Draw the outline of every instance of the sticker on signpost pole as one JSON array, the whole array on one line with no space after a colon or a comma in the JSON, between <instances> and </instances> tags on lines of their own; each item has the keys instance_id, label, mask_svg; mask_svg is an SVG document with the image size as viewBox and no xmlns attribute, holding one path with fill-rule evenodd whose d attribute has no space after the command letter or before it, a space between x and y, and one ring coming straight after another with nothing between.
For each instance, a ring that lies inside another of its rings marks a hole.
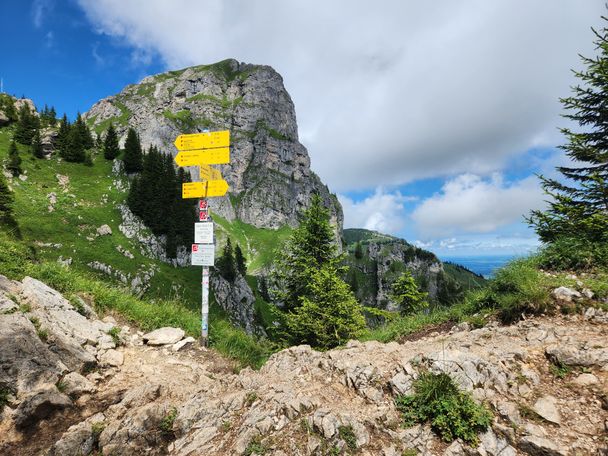
<instances>
[{"instance_id":1,"label":"sticker on signpost pole","mask_svg":"<svg viewBox=\"0 0 608 456\"><path fill-rule=\"evenodd\" d=\"M191 257L191 264L194 266L213 266L214 264L215 246L212 244L192 244Z\"/></svg>"},{"instance_id":2,"label":"sticker on signpost pole","mask_svg":"<svg viewBox=\"0 0 608 456\"><path fill-rule=\"evenodd\" d=\"M195 244L213 244L213 222L196 222L195 225Z\"/></svg>"}]
</instances>

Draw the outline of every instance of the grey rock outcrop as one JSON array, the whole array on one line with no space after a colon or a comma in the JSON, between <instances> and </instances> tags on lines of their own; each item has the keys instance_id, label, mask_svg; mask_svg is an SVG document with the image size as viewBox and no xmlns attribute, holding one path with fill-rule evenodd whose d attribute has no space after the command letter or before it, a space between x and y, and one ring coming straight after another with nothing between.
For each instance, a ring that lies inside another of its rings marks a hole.
<instances>
[{"instance_id":1,"label":"grey rock outcrop","mask_svg":"<svg viewBox=\"0 0 608 456\"><path fill-rule=\"evenodd\" d=\"M83 117L94 126L113 121L122 142L129 127L136 128L144 147L156 146L167 153L177 154L173 143L178 134L199 132L206 129L231 131L231 164L219 166L230 187L228 196L210 200L212 211L229 220L237 219L258 227L277 228L286 224L294 226L298 225L298 216L309 204L313 193L318 192L330 208L333 222L341 233L343 215L341 207L336 198L310 169L310 161L306 148L299 142L294 105L284 86L281 76L270 67L240 63L235 60L228 60L212 65L204 65L147 77L138 84L128 86L118 94L99 101ZM198 178L198 168L191 168L192 177Z\"/></svg>"},{"instance_id":2,"label":"grey rock outcrop","mask_svg":"<svg viewBox=\"0 0 608 456\"><path fill-rule=\"evenodd\" d=\"M244 277L238 274L233 282L229 282L218 274L212 274L210 284L214 294L216 302L227 312L232 323L242 328L249 334L265 335L264 329L257 324L255 320L255 296Z\"/></svg>"}]
</instances>

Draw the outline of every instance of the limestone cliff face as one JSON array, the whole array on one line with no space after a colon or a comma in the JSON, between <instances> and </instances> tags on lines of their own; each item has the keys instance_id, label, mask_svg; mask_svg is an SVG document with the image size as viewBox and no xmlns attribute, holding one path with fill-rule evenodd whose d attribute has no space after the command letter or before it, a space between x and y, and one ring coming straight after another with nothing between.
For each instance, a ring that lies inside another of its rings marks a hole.
<instances>
[{"instance_id":1,"label":"limestone cliff face","mask_svg":"<svg viewBox=\"0 0 608 456\"><path fill-rule=\"evenodd\" d=\"M438 304L447 304L459 297L462 292L468 288L480 286L484 279L461 267L442 263L433 253L416 247L401 239L364 229L345 229L344 234L348 253L347 260L350 270L347 278L359 301L365 305L393 311L399 310L397 306L389 297L393 283L405 270L409 271L416 279L422 291L427 292L430 302Z\"/></svg>"},{"instance_id":2,"label":"limestone cliff face","mask_svg":"<svg viewBox=\"0 0 608 456\"><path fill-rule=\"evenodd\" d=\"M229 196L211 199L211 207L220 215L229 220L237 219L257 227L276 228L286 224L293 226L298 224L298 214L308 206L313 193L318 191L331 210L333 222L341 232L343 216L341 207L336 198L310 169L310 161L306 148L299 142L294 105L284 86L281 76L271 67L239 63L235 60L228 60L212 65L204 65L147 77L138 84L128 86L118 94L99 101L83 117L96 132L101 133L113 122L123 142L129 127L134 127L139 134L144 147L155 145L167 153L177 154L173 141L180 134L229 129L231 133L231 164L219 166L230 187ZM198 177L198 168L190 168L193 178Z\"/></svg>"}]
</instances>

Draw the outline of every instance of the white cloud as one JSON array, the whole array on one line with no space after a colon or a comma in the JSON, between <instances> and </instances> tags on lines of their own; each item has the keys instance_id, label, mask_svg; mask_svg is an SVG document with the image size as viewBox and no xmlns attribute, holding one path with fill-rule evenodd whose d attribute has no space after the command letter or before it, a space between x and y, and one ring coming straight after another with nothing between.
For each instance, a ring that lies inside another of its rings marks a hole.
<instances>
[{"instance_id":1,"label":"white cloud","mask_svg":"<svg viewBox=\"0 0 608 456\"><path fill-rule=\"evenodd\" d=\"M35 0L32 4L31 14L33 23L36 28L41 28L47 15L53 7L53 0Z\"/></svg>"},{"instance_id":2,"label":"white cloud","mask_svg":"<svg viewBox=\"0 0 608 456\"><path fill-rule=\"evenodd\" d=\"M400 192L390 193L385 192L382 188L377 188L374 194L360 201L356 202L346 196L338 194L338 198L343 207L344 215L344 228L363 228L378 231L384 233L397 235L404 227L406 222L406 218L404 203L408 201L413 201L412 197L404 196Z\"/></svg>"},{"instance_id":3,"label":"white cloud","mask_svg":"<svg viewBox=\"0 0 608 456\"><path fill-rule=\"evenodd\" d=\"M145 56L157 51L170 68L212 62L232 57L249 62L273 65L282 75L296 105L303 142L308 146L314 168L332 188L343 191L402 183L422 178L467 172L486 175L501 168L507 159L533 146L551 145L560 140L556 127L563 124L558 97L568 95L573 79L570 68L580 68L578 53L593 54L591 26L599 24L605 0L570 1L488 0L383 1L381 7L362 0L267 0L262 2L210 0L78 0L97 30L125 40Z\"/></svg>"},{"instance_id":4,"label":"white cloud","mask_svg":"<svg viewBox=\"0 0 608 456\"><path fill-rule=\"evenodd\" d=\"M537 178L533 176L513 183L505 183L501 175L496 173L488 180L472 174L463 174L445 183L441 192L423 201L412 213L412 218L417 226L417 231L424 240L440 236L448 236L460 233L488 233L513 223L521 222L524 215L528 214L530 210L544 207L545 196L539 186ZM444 240L440 247L447 247L451 240Z\"/></svg>"}]
</instances>

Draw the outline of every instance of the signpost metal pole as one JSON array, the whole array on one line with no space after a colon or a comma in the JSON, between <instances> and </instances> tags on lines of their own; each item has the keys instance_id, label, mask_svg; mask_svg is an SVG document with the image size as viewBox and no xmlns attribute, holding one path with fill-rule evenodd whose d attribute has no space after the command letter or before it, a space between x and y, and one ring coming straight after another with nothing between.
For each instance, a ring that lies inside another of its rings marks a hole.
<instances>
[{"instance_id":1,"label":"signpost metal pole","mask_svg":"<svg viewBox=\"0 0 608 456\"><path fill-rule=\"evenodd\" d=\"M190 182L182 184L182 198L203 198L224 196L229 188L227 182L223 179L220 171L208 165L230 163L230 131L223 131L181 135L177 137L174 143L179 153L175 156L175 161L179 167L194 166L199 166L201 182ZM191 253L191 265L202 265L201 287L202 291L201 314L201 344L206 347L209 342L209 283L210 275L209 266L214 265L215 251L215 245L213 233L213 224L210 219L206 200L199 200L199 222L195 224L195 238Z\"/></svg>"}]
</instances>

